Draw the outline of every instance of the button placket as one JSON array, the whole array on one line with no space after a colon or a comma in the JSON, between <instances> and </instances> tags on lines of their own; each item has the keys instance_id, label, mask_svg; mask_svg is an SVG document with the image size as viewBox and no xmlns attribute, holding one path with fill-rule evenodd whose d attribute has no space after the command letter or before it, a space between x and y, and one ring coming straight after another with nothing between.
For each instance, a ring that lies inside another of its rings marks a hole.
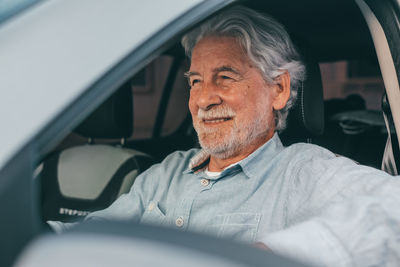
<instances>
[{"instance_id":1,"label":"button placket","mask_svg":"<svg viewBox=\"0 0 400 267\"><path fill-rule=\"evenodd\" d=\"M198 187L198 179L193 179L187 189L182 192L182 196L180 198L180 202L175 208L173 213L173 217L171 217L171 226L179 229L184 231L188 229L190 222L189 224L191 214L191 210L193 202L199 192Z\"/></svg>"}]
</instances>

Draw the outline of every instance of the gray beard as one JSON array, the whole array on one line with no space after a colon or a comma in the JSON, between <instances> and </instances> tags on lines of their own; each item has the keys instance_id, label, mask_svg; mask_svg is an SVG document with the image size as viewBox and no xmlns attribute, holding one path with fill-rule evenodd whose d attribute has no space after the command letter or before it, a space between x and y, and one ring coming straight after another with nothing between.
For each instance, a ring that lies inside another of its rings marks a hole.
<instances>
[{"instance_id":1,"label":"gray beard","mask_svg":"<svg viewBox=\"0 0 400 267\"><path fill-rule=\"evenodd\" d=\"M254 120L239 127L235 122L230 133L222 136L218 129L212 129L204 127L195 123L194 127L197 133L200 145L205 151L216 158L225 159L236 156L248 146L253 143L261 137L264 137L270 128L267 118L269 114L261 114ZM205 143L204 140L206 137L210 140L217 140L223 138L220 142L209 142Z\"/></svg>"},{"instance_id":2,"label":"gray beard","mask_svg":"<svg viewBox=\"0 0 400 267\"><path fill-rule=\"evenodd\" d=\"M240 143L236 142L237 137L237 129L234 129L229 135L225 136L222 142L217 143L215 142L211 144L206 144L203 140L202 135L206 135L210 138L216 139L217 140L220 133L216 131L208 131L204 128L200 135L198 129L196 129L200 145L207 153L217 158L226 159L235 156L240 147Z\"/></svg>"}]
</instances>

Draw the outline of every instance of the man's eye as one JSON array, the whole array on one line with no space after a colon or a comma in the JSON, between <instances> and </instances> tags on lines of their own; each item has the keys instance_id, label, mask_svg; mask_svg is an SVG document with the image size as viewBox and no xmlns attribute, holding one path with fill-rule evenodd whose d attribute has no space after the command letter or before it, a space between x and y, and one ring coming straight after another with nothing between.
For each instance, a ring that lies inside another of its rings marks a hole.
<instances>
[{"instance_id":1,"label":"man's eye","mask_svg":"<svg viewBox=\"0 0 400 267\"><path fill-rule=\"evenodd\" d=\"M193 86L200 82L200 79L193 79L190 83L191 86Z\"/></svg>"},{"instance_id":2,"label":"man's eye","mask_svg":"<svg viewBox=\"0 0 400 267\"><path fill-rule=\"evenodd\" d=\"M220 80L227 81L225 80L231 81L235 80L232 76L224 75L220 75L219 78Z\"/></svg>"}]
</instances>

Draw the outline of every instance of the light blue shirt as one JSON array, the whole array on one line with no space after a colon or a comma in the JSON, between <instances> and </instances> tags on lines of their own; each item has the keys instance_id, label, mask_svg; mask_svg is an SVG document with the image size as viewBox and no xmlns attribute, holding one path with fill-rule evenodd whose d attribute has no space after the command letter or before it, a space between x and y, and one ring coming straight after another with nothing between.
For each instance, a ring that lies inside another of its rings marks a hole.
<instances>
[{"instance_id":1,"label":"light blue shirt","mask_svg":"<svg viewBox=\"0 0 400 267\"><path fill-rule=\"evenodd\" d=\"M188 231L200 232L251 243L260 241L276 252L318 265L341 266L396 266L400 264L400 180L376 169L359 165L344 157L338 157L326 149L310 144L297 144L287 147L283 146L277 134L273 138L237 164L226 169L215 177L208 177L205 172L208 158L204 151L193 149L186 152L176 152L170 155L161 163L153 166L137 178L129 193L122 196L107 209L89 214L88 219L116 218L172 227ZM56 228L60 226L53 222L52 226Z\"/></svg>"}]
</instances>

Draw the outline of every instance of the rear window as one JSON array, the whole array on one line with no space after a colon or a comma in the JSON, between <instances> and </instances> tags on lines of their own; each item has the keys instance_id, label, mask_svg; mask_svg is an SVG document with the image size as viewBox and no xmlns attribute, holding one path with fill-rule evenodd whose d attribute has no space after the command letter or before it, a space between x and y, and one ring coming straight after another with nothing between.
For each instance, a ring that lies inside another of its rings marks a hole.
<instances>
[{"instance_id":1,"label":"rear window","mask_svg":"<svg viewBox=\"0 0 400 267\"><path fill-rule=\"evenodd\" d=\"M384 92L384 84L381 75L378 63L365 60L352 60L350 61L342 61L320 64L321 75L324 90L325 122L325 130L323 136L317 138L316 143L328 149L337 154L348 157L362 164L371 166L377 168L381 167L383 153L387 138L387 132L381 109L381 103Z\"/></svg>"},{"instance_id":2,"label":"rear window","mask_svg":"<svg viewBox=\"0 0 400 267\"><path fill-rule=\"evenodd\" d=\"M324 91L324 100L337 99L344 99L352 95L355 99L357 98L365 103L365 108L372 110L381 110L381 99L384 92L384 86L378 63L365 60L356 60L352 61L341 61L329 63L324 63L320 64L321 74Z\"/></svg>"}]
</instances>

